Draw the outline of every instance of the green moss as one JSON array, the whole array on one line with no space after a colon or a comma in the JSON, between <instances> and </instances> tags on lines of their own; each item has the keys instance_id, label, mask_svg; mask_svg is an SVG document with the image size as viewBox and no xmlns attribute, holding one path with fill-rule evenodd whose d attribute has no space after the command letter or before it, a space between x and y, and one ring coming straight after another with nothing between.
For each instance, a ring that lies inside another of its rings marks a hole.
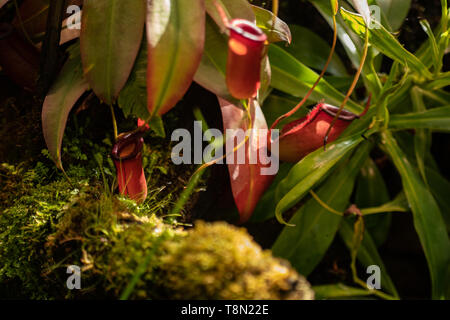
<instances>
[{"instance_id":1,"label":"green moss","mask_svg":"<svg viewBox=\"0 0 450 320\"><path fill-rule=\"evenodd\" d=\"M39 283L41 268L46 262L46 258L44 245L47 240L47 236L55 230L55 223L63 207L87 185L80 184L77 188L72 188L67 181L58 181L48 185L35 188L30 188L23 184L22 195L12 206L5 209L0 213L0 263L0 282L20 282L23 289L22 294L35 298L46 296L46 286ZM20 180L19 186L28 179Z\"/></svg>"},{"instance_id":2,"label":"green moss","mask_svg":"<svg viewBox=\"0 0 450 320\"><path fill-rule=\"evenodd\" d=\"M65 146L73 153L66 153L67 161L72 157L82 164L72 165L68 162L65 170L73 182L68 182L50 161L37 162L33 169L5 164L0 165L0 299L13 297L50 299L73 298L119 298L125 293L129 299L187 299L284 299L311 298L309 287L306 281L282 261L272 257L270 251L262 251L244 230L222 223L210 224L198 223L196 227L187 231L180 228L177 220L183 221L183 217L167 217L168 213L188 180L193 168L166 165L170 160L170 146L156 143L151 150L146 146L144 154L144 167L148 178L149 196L141 206L130 200L113 195L112 185L114 168L109 158L104 157L109 146L92 145L92 149L102 151L90 156L84 148L85 141L69 139ZM82 272L82 290L68 290L66 286L67 275L66 270L69 265L79 265Z\"/></svg>"},{"instance_id":3,"label":"green moss","mask_svg":"<svg viewBox=\"0 0 450 320\"><path fill-rule=\"evenodd\" d=\"M262 251L244 230L223 223L207 224L199 222L194 229L183 231L174 224L166 223L149 209L160 211L156 202L137 206L134 202L109 196L103 192L100 186L94 187L84 183L73 186L63 180L44 186L39 186L30 190L0 215L0 258L2 262L0 270L0 287L7 288L13 281L24 297L52 299L102 297L119 298L128 287L131 299L154 299L160 298L179 299L288 299L311 298L311 292L306 281L282 261L272 257L269 251ZM82 271L83 290L68 290L65 286L67 276L66 271L67 265L79 265ZM0 292L4 297L11 296L9 292Z\"/></svg>"},{"instance_id":4,"label":"green moss","mask_svg":"<svg viewBox=\"0 0 450 320\"><path fill-rule=\"evenodd\" d=\"M313 299L313 294L308 283L283 261L272 257L270 251L264 251L255 243L244 229L239 229L224 223L207 224L199 222L193 230L189 231L187 236L182 241L165 243L169 252L161 258L160 271L158 281L167 298L182 299Z\"/></svg>"},{"instance_id":5,"label":"green moss","mask_svg":"<svg viewBox=\"0 0 450 320\"><path fill-rule=\"evenodd\" d=\"M163 245L166 242L178 241L183 237L184 233L182 230L169 227L154 216L149 219L145 219L142 224L131 226L117 237L110 252L107 257L107 267L105 271L109 283L108 290L113 290L115 295L120 297L135 276L137 280L128 298L148 299L157 297L156 289L154 284L158 275L155 272L161 264L161 257L167 253Z\"/></svg>"}]
</instances>

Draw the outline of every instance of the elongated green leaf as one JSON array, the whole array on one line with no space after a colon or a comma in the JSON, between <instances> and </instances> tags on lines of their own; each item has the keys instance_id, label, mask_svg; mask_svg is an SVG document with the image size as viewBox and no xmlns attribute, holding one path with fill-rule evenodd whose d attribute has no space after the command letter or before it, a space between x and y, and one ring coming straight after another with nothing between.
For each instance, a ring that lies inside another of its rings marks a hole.
<instances>
[{"instance_id":1,"label":"elongated green leaf","mask_svg":"<svg viewBox=\"0 0 450 320\"><path fill-rule=\"evenodd\" d=\"M377 25L369 30L369 42L381 52L387 56L403 65L407 64L407 66L421 75L427 78L433 77L424 64L416 57L402 46L394 36L390 33L378 22L373 19L373 23ZM341 8L341 15L354 32L362 38L365 37L366 28L362 17L358 15Z\"/></svg>"},{"instance_id":2,"label":"elongated green leaf","mask_svg":"<svg viewBox=\"0 0 450 320\"><path fill-rule=\"evenodd\" d=\"M348 25L344 21L340 14L336 16L337 28L337 35L342 46L343 46L355 69L359 67L360 62L363 51L363 42L358 35L354 33ZM363 67L362 74L362 79L369 90L375 98L381 86L377 78L378 78L376 73L372 67L375 58L378 53L374 48L369 47L367 60ZM328 0L310 0L332 28L334 24L331 17L332 14ZM352 8L346 2L340 1L339 5L344 8L348 9Z\"/></svg>"},{"instance_id":3,"label":"elongated green leaf","mask_svg":"<svg viewBox=\"0 0 450 320\"><path fill-rule=\"evenodd\" d=\"M291 44L292 39L291 32L289 27L284 21L277 17L275 17L275 24L274 21L274 16L272 12L264 9L258 6L251 6L255 14L257 26L267 34L268 40L270 42L274 42L283 41Z\"/></svg>"},{"instance_id":4,"label":"elongated green leaf","mask_svg":"<svg viewBox=\"0 0 450 320\"><path fill-rule=\"evenodd\" d=\"M391 158L398 170L402 178L403 186L413 214L414 221L414 225L426 256L431 276L432 288L432 297L435 299L444 299L448 284L448 270L450 262L450 244L446 229L445 224L436 201L402 151L395 140L389 132L384 132L382 136L384 145Z\"/></svg>"},{"instance_id":5,"label":"elongated green leaf","mask_svg":"<svg viewBox=\"0 0 450 320\"><path fill-rule=\"evenodd\" d=\"M338 37L348 56L352 62L353 65L356 69L359 65L361 52L363 46L362 41L356 34L352 32L350 28L344 21L340 15L337 15L336 17ZM333 26L332 17L332 11L328 0L310 0L331 27ZM351 8L345 3L340 0L339 5L347 8Z\"/></svg>"},{"instance_id":6,"label":"elongated green leaf","mask_svg":"<svg viewBox=\"0 0 450 320\"><path fill-rule=\"evenodd\" d=\"M205 5L204 0L181 1L173 0L154 0L147 3L147 37L148 45L147 86L148 108L151 115L162 115L171 109L183 96L189 87L200 63L203 51L205 38Z\"/></svg>"},{"instance_id":7,"label":"elongated green leaf","mask_svg":"<svg viewBox=\"0 0 450 320\"><path fill-rule=\"evenodd\" d=\"M411 0L376 0L375 2L380 6L383 13L387 20L392 31L396 31L400 28L408 14L411 4Z\"/></svg>"},{"instance_id":8,"label":"elongated green leaf","mask_svg":"<svg viewBox=\"0 0 450 320\"><path fill-rule=\"evenodd\" d=\"M281 214L292 207L305 196L305 194L327 175L334 166L340 160L363 141L360 133L337 141L328 146L326 152L322 148L310 154L304 158L292 168L288 175L278 185L276 193L277 204L276 209L276 216L279 222L284 222Z\"/></svg>"},{"instance_id":9,"label":"elongated green leaf","mask_svg":"<svg viewBox=\"0 0 450 320\"><path fill-rule=\"evenodd\" d=\"M328 299L333 299L346 298L372 295L371 291L360 288L350 287L340 283L336 284L324 285L312 286L315 293L315 300Z\"/></svg>"},{"instance_id":10,"label":"elongated green leaf","mask_svg":"<svg viewBox=\"0 0 450 320\"><path fill-rule=\"evenodd\" d=\"M441 212L446 223L447 230L450 234L450 198L448 195L448 190L450 190L450 182L445 178L437 171L433 169L426 167L426 174L428 178L428 182L430 189L438 204L441 209Z\"/></svg>"},{"instance_id":11,"label":"elongated green leaf","mask_svg":"<svg viewBox=\"0 0 450 320\"><path fill-rule=\"evenodd\" d=\"M266 99L262 108L267 122L269 126L280 116L288 112L294 108L299 102L297 98L287 95L283 95L279 93L271 93ZM306 116L310 110L305 107L300 109L290 117L281 121L277 126L277 128L281 128L287 123L292 121L297 120Z\"/></svg>"},{"instance_id":12,"label":"elongated green leaf","mask_svg":"<svg viewBox=\"0 0 450 320\"><path fill-rule=\"evenodd\" d=\"M85 0L83 6L82 27L80 39L82 60L85 75L91 87L99 98L109 104L113 103L124 86L133 67L140 45L143 33L145 17L145 2L141 0L131 0L127 1L115 0Z\"/></svg>"},{"instance_id":13,"label":"elongated green leaf","mask_svg":"<svg viewBox=\"0 0 450 320\"><path fill-rule=\"evenodd\" d=\"M276 198L275 197L276 188L278 184L281 180L285 178L291 168L292 168L293 164L289 163L280 163L279 170L274 180L267 191L264 194L257 204L250 220L250 222L256 223L257 222L261 222L275 217Z\"/></svg>"},{"instance_id":14,"label":"elongated green leaf","mask_svg":"<svg viewBox=\"0 0 450 320\"><path fill-rule=\"evenodd\" d=\"M324 79L331 85L340 91L343 92L348 89L353 81L353 77L351 76L342 77L332 76L324 76ZM365 85L360 81L359 80L356 88L362 87Z\"/></svg>"},{"instance_id":15,"label":"elongated green leaf","mask_svg":"<svg viewBox=\"0 0 450 320\"><path fill-rule=\"evenodd\" d=\"M369 158L363 167L357 180L355 199L355 202L359 209L370 207L374 207L382 205L389 201L389 194L384 180L376 165L373 160ZM385 240L389 230L391 219L391 215L387 213L379 214L368 217L365 218L365 226L373 236L377 246L381 245Z\"/></svg>"},{"instance_id":16,"label":"elongated green leaf","mask_svg":"<svg viewBox=\"0 0 450 320\"><path fill-rule=\"evenodd\" d=\"M405 194L401 191L395 198L394 200L388 202L381 205L377 207L367 208L363 208L362 207L361 212L365 217L370 218L370 215L378 214L382 213L391 212L409 212L409 207Z\"/></svg>"},{"instance_id":17,"label":"elongated green leaf","mask_svg":"<svg viewBox=\"0 0 450 320\"><path fill-rule=\"evenodd\" d=\"M435 36L431 27L428 21L424 19L420 21L420 23L423 29L427 34L429 38L431 45L433 57L433 62L435 66L435 69L436 73L441 70L442 66L442 62L440 59L439 55L439 50L437 42Z\"/></svg>"},{"instance_id":18,"label":"elongated green leaf","mask_svg":"<svg viewBox=\"0 0 450 320\"><path fill-rule=\"evenodd\" d=\"M57 79L50 90L44 101L42 112L42 120L43 132L46 143L51 156L55 162L58 168L62 169L61 156L61 145L68 116L71 109L84 92L88 89L88 84L83 75L80 54L79 45L77 44L70 49L70 56L60 73Z\"/></svg>"},{"instance_id":19,"label":"elongated green leaf","mask_svg":"<svg viewBox=\"0 0 450 320\"><path fill-rule=\"evenodd\" d=\"M147 107L147 89L146 85L147 77L147 42L143 40L139 53L132 71L126 85L120 93L118 99L118 103L123 112L126 117L133 115L145 121L150 117ZM152 130L159 136L165 138L165 132L163 122L160 116L153 116L150 121L149 125L151 130Z\"/></svg>"},{"instance_id":20,"label":"elongated green leaf","mask_svg":"<svg viewBox=\"0 0 450 320\"><path fill-rule=\"evenodd\" d=\"M430 109L426 111L391 116L389 124L392 129L418 129L425 128L431 129L436 131L449 132L450 130L450 106L443 107Z\"/></svg>"},{"instance_id":21,"label":"elongated green leaf","mask_svg":"<svg viewBox=\"0 0 450 320\"><path fill-rule=\"evenodd\" d=\"M331 48L329 44L314 32L307 28L296 25L290 25L293 41L290 46L283 48L298 60L309 67L318 70L322 70L327 60ZM336 76L348 76L345 66L337 54L334 54L327 71Z\"/></svg>"},{"instance_id":22,"label":"elongated green leaf","mask_svg":"<svg viewBox=\"0 0 450 320\"><path fill-rule=\"evenodd\" d=\"M146 41L143 41L132 71L125 86L118 96L118 103L123 112L126 117L133 115L144 120L148 119L150 115L147 108L147 90L146 85L147 77L147 45Z\"/></svg>"},{"instance_id":23,"label":"elongated green leaf","mask_svg":"<svg viewBox=\"0 0 450 320\"><path fill-rule=\"evenodd\" d=\"M418 167L424 181L427 183L427 180L425 170L425 158L429 151L431 146L432 140L432 132L428 129L416 129L414 137L415 151L415 155ZM419 90L417 90L417 87L413 87L411 91L411 99L414 112L425 112L427 109L424 102L423 96Z\"/></svg>"},{"instance_id":24,"label":"elongated green leaf","mask_svg":"<svg viewBox=\"0 0 450 320\"><path fill-rule=\"evenodd\" d=\"M393 283L381 258L378 253L376 245L370 234L367 229L364 233L363 239L358 251L357 255L357 259L366 267L372 265L376 265L380 267L381 273L381 284L383 289L396 296L398 296L397 291ZM350 251L352 247L352 240L354 233L353 227L351 222L345 220L343 221L339 230L339 234Z\"/></svg>"},{"instance_id":25,"label":"elongated green leaf","mask_svg":"<svg viewBox=\"0 0 450 320\"><path fill-rule=\"evenodd\" d=\"M319 263L329 246L332 242L343 217L330 212L319 204L314 198L310 198L294 215L290 220L289 223L296 226L285 226L283 230L272 247L272 254L289 260L294 267L302 274L306 276L314 270L315 266ZM356 176L358 172L368 156L369 144L365 144L348 162L342 164L339 168L339 172L328 179L318 190L317 194L321 200L334 209L343 212L348 206L350 197L352 193Z\"/></svg>"},{"instance_id":26,"label":"elongated green leaf","mask_svg":"<svg viewBox=\"0 0 450 320\"><path fill-rule=\"evenodd\" d=\"M270 45L269 50L269 56L272 68L272 80L271 84L274 88L294 96L304 96L318 78L318 74L313 71L296 59L290 54L281 48L275 45ZM312 94L310 99L317 102L323 99L329 104L340 105L344 99L344 95L334 88L322 78ZM364 108L350 99L346 107L350 111L358 113Z\"/></svg>"},{"instance_id":27,"label":"elongated green leaf","mask_svg":"<svg viewBox=\"0 0 450 320\"><path fill-rule=\"evenodd\" d=\"M446 72L438 76L436 79L425 86L425 89L433 91L446 87L450 85L450 72Z\"/></svg>"}]
</instances>

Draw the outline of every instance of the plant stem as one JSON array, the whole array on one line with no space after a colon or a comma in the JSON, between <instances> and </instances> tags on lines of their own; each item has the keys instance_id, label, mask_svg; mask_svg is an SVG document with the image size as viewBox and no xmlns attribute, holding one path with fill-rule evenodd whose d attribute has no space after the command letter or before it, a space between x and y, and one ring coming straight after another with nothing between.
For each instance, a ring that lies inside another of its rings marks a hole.
<instances>
[{"instance_id":1,"label":"plant stem","mask_svg":"<svg viewBox=\"0 0 450 320\"><path fill-rule=\"evenodd\" d=\"M309 192L312 196L323 208L332 213L340 216L344 216L344 214L343 213L336 210L327 205L324 201L322 201L318 195L312 190L309 191Z\"/></svg>"},{"instance_id":2,"label":"plant stem","mask_svg":"<svg viewBox=\"0 0 450 320\"><path fill-rule=\"evenodd\" d=\"M278 0L273 0L272 3L272 10L273 16L271 29L270 33L274 33L272 32L274 31L277 18L279 10L279 4Z\"/></svg>"},{"instance_id":3,"label":"plant stem","mask_svg":"<svg viewBox=\"0 0 450 320\"><path fill-rule=\"evenodd\" d=\"M198 171L198 169L192 176L190 179L188 184L185 188L180 195L171 212L171 215L180 215L183 208L190 197L194 191L195 187L197 186L200 181L202 176L205 171L203 170Z\"/></svg>"},{"instance_id":4,"label":"plant stem","mask_svg":"<svg viewBox=\"0 0 450 320\"><path fill-rule=\"evenodd\" d=\"M329 135L334 125L348 101L356 86L362 71L365 61L367 57L369 44L369 33L368 26L366 26L365 33L365 37L364 48L360 63L360 65L356 73L352 83L339 109L328 129L326 134L324 138L324 149L326 149L326 145L328 138Z\"/></svg>"},{"instance_id":5,"label":"plant stem","mask_svg":"<svg viewBox=\"0 0 450 320\"><path fill-rule=\"evenodd\" d=\"M297 106L296 106L291 110L285 114L276 119L272 126L271 126L269 131L273 130L280 121L288 117L289 117L297 111L308 99L311 95L318 84L323 77L333 57L337 41L337 24L335 15L333 15L333 23L334 33L332 46L327 60L321 73L313 85L304 97L299 103Z\"/></svg>"},{"instance_id":6,"label":"plant stem","mask_svg":"<svg viewBox=\"0 0 450 320\"><path fill-rule=\"evenodd\" d=\"M113 106L111 104L109 105L110 109L112 118L113 129L114 133L114 140L117 140L118 134L118 132L117 123Z\"/></svg>"}]
</instances>

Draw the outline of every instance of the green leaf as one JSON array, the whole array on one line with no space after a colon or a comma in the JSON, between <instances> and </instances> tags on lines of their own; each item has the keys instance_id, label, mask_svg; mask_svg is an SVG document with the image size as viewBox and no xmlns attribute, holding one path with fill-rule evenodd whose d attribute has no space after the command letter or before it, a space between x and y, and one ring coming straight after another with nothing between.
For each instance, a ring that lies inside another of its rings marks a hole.
<instances>
[{"instance_id":1,"label":"green leaf","mask_svg":"<svg viewBox=\"0 0 450 320\"><path fill-rule=\"evenodd\" d=\"M280 116L288 112L294 108L299 102L297 98L287 95L283 95L279 93L271 93L266 99L262 108L267 122L269 126ZM277 126L277 128L282 128L286 124L292 121L297 120L306 116L310 110L305 107L301 108L290 117L281 121Z\"/></svg>"},{"instance_id":2,"label":"green leaf","mask_svg":"<svg viewBox=\"0 0 450 320\"><path fill-rule=\"evenodd\" d=\"M422 19L421 21L420 19L420 24L425 32L426 32L430 40L432 50L433 58L433 62L435 67L435 71L436 73L440 71L442 67L442 62L440 59L439 55L439 50L437 42L432 29L428 21L424 19Z\"/></svg>"},{"instance_id":3,"label":"green leaf","mask_svg":"<svg viewBox=\"0 0 450 320\"><path fill-rule=\"evenodd\" d=\"M80 39L82 60L85 75L91 87L98 97L108 104L112 104L125 84L131 71L139 49L143 33L145 18L145 3L141 0L122 1L118 0L85 0L83 5L82 26Z\"/></svg>"},{"instance_id":4,"label":"green leaf","mask_svg":"<svg viewBox=\"0 0 450 320\"><path fill-rule=\"evenodd\" d=\"M378 253L377 248L369 232L366 229L364 233L363 239L359 247L357 254L357 259L366 267L372 265L376 265L380 267L381 273L381 280L382 286L385 290L394 295L398 296L397 291L390 277L387 272L383 262L381 258ZM344 219L339 230L339 234L351 252L354 232L352 223Z\"/></svg>"},{"instance_id":5,"label":"green leaf","mask_svg":"<svg viewBox=\"0 0 450 320\"><path fill-rule=\"evenodd\" d=\"M341 283L336 284L324 285L313 286L312 288L315 293L315 300L327 299L348 298L352 297L365 296L372 295L371 291L347 286Z\"/></svg>"},{"instance_id":6,"label":"green leaf","mask_svg":"<svg viewBox=\"0 0 450 320\"><path fill-rule=\"evenodd\" d=\"M389 201L389 194L384 180L381 174L373 160L369 158L364 165L357 180L355 196L355 202L359 209L370 207L374 207L382 205ZM374 237L374 239L378 246L382 244L386 240L390 225L391 219L391 215L386 213L384 214L378 214L371 216L365 217L365 226Z\"/></svg>"},{"instance_id":7,"label":"green leaf","mask_svg":"<svg viewBox=\"0 0 450 320\"><path fill-rule=\"evenodd\" d=\"M399 29L403 23L408 14L409 10L411 6L411 0L376 0L375 2L379 5L387 20L392 30L395 31Z\"/></svg>"},{"instance_id":8,"label":"green leaf","mask_svg":"<svg viewBox=\"0 0 450 320\"><path fill-rule=\"evenodd\" d=\"M390 128L395 129L431 129L437 131L450 132L450 106L445 106L443 107L435 108L427 110L427 111L411 113L396 115L392 115L389 122Z\"/></svg>"},{"instance_id":9,"label":"green leaf","mask_svg":"<svg viewBox=\"0 0 450 320\"><path fill-rule=\"evenodd\" d=\"M118 99L118 103L126 118L133 115L145 121L150 117L147 107L147 89L146 85L147 77L147 41L142 41L141 49L140 50L134 66L126 85L120 93ZM157 136L165 138L164 124L160 116L154 115L150 120L149 125L151 130L153 130Z\"/></svg>"},{"instance_id":10,"label":"green leaf","mask_svg":"<svg viewBox=\"0 0 450 320\"><path fill-rule=\"evenodd\" d=\"M276 197L275 199L276 188L278 184L281 180L285 178L291 168L292 168L293 164L289 163L280 163L279 170L274 180L267 191L264 194L257 204L250 220L251 224L252 223L262 222L275 217Z\"/></svg>"},{"instance_id":11,"label":"green leaf","mask_svg":"<svg viewBox=\"0 0 450 320\"><path fill-rule=\"evenodd\" d=\"M358 35L351 31L351 29L344 21L340 15L336 15L337 29L337 33L340 43L344 48L355 69L358 69L362 55L364 46L363 42ZM373 95L374 98L376 98L381 86L378 76L375 70L375 59L379 52L370 46L368 49L368 56L366 62L363 67L362 74L362 80L368 89ZM328 0L310 0L317 9L332 28L334 25L332 18L332 14ZM343 7L350 9L351 7L345 2L342 1L338 3Z\"/></svg>"},{"instance_id":12,"label":"green leaf","mask_svg":"<svg viewBox=\"0 0 450 320\"><path fill-rule=\"evenodd\" d=\"M389 212L408 212L410 211L408 203L405 194L401 191L396 197L395 199L389 202L383 204L377 207L365 208L364 208L360 210L363 216L364 215L368 219L371 215Z\"/></svg>"},{"instance_id":13,"label":"green leaf","mask_svg":"<svg viewBox=\"0 0 450 320\"><path fill-rule=\"evenodd\" d=\"M289 47L282 48L298 60L309 67L318 70L322 70L327 60L331 48L329 44L314 32L307 28L296 25L290 25L293 41ZM334 75L343 77L344 76L348 76L345 66L337 54L334 54L327 71Z\"/></svg>"},{"instance_id":14,"label":"green leaf","mask_svg":"<svg viewBox=\"0 0 450 320\"><path fill-rule=\"evenodd\" d=\"M431 276L432 288L432 295L433 299L444 299L448 284L448 269L450 261L450 245L444 222L438 206L435 200L416 171L412 166L390 133L386 131L382 134L383 144L402 177L403 186L413 214L414 224L426 257Z\"/></svg>"},{"instance_id":15,"label":"green leaf","mask_svg":"<svg viewBox=\"0 0 450 320\"><path fill-rule=\"evenodd\" d=\"M147 29L148 54L147 85L148 108L151 115L162 115L171 109L183 96L189 87L200 63L204 47L205 35L205 5L204 0L181 1L175 0L154 0L148 2L146 23Z\"/></svg>"},{"instance_id":16,"label":"green leaf","mask_svg":"<svg viewBox=\"0 0 450 320\"><path fill-rule=\"evenodd\" d=\"M324 79L331 85L340 91L344 91L348 89L351 85L353 81L353 77L351 76L342 77L332 76L324 76ZM364 85L360 79L357 84L356 88L360 88L364 87Z\"/></svg>"},{"instance_id":17,"label":"green leaf","mask_svg":"<svg viewBox=\"0 0 450 320\"><path fill-rule=\"evenodd\" d=\"M152 128L153 132L155 132L156 135L162 138L164 138L166 137L163 120L161 120L163 119L159 116L156 115L152 117L148 124L151 130Z\"/></svg>"},{"instance_id":18,"label":"green leaf","mask_svg":"<svg viewBox=\"0 0 450 320\"><path fill-rule=\"evenodd\" d=\"M438 204L441 209L441 212L446 223L447 228L447 232L450 232L450 198L448 195L448 190L450 190L450 182L445 178L438 172L426 166L426 173L428 180L429 187Z\"/></svg>"},{"instance_id":19,"label":"green leaf","mask_svg":"<svg viewBox=\"0 0 450 320\"><path fill-rule=\"evenodd\" d=\"M337 15L336 17L338 37L353 65L356 69L358 67L360 62L363 46L362 40L356 35L344 21L340 15ZM330 10L329 1L327 0L310 0L327 22L332 29L333 25L332 17L332 11ZM348 4L344 3L341 1L339 5L350 8Z\"/></svg>"},{"instance_id":20,"label":"green leaf","mask_svg":"<svg viewBox=\"0 0 450 320\"><path fill-rule=\"evenodd\" d=\"M79 44L71 46L69 59L65 64L56 80L51 88L44 101L42 112L42 122L44 137L50 154L59 169L63 169L61 161L61 146L67 119L71 109L77 101L88 88L88 84L83 75L80 55Z\"/></svg>"},{"instance_id":21,"label":"green leaf","mask_svg":"<svg viewBox=\"0 0 450 320\"><path fill-rule=\"evenodd\" d=\"M450 72L446 72L438 76L431 82L425 85L425 88L426 90L435 91L439 89L444 88L450 85Z\"/></svg>"},{"instance_id":22,"label":"green leaf","mask_svg":"<svg viewBox=\"0 0 450 320\"><path fill-rule=\"evenodd\" d=\"M342 216L331 213L320 204L314 198L310 198L294 215L289 222L293 226L285 226L283 230L272 247L272 251L274 255L288 260L300 273L306 276L310 274L321 260L332 242L342 220ZM366 144L348 161L340 166L337 174L330 177L319 189L317 193L320 199L335 210L343 212L348 206L350 197L352 193L356 176L358 172L368 156L368 152L369 144Z\"/></svg>"},{"instance_id":23,"label":"green leaf","mask_svg":"<svg viewBox=\"0 0 450 320\"><path fill-rule=\"evenodd\" d=\"M416 129L414 137L415 151L415 155L418 167L424 181L427 183L427 180L425 170L425 156L429 151L431 146L432 140L432 132L428 129ZM425 105L421 91L417 90L418 87L413 87L411 91L411 99L414 112L425 112L427 109Z\"/></svg>"},{"instance_id":24,"label":"green leaf","mask_svg":"<svg viewBox=\"0 0 450 320\"><path fill-rule=\"evenodd\" d=\"M268 40L270 43L275 42L282 41L286 42L290 44L292 40L291 32L289 27L284 21L277 17L276 16L274 21L274 16L272 12L264 9L258 6L251 5L255 14L256 20L256 25L267 34Z\"/></svg>"},{"instance_id":25,"label":"green leaf","mask_svg":"<svg viewBox=\"0 0 450 320\"><path fill-rule=\"evenodd\" d=\"M147 108L147 84L146 80L147 72L147 45L146 41L143 41L132 71L125 86L118 96L118 103L126 118L132 115L144 120L148 119L150 115Z\"/></svg>"},{"instance_id":26,"label":"green leaf","mask_svg":"<svg viewBox=\"0 0 450 320\"><path fill-rule=\"evenodd\" d=\"M336 164L340 160L363 141L360 132L350 137L336 141L328 146L325 152L322 147L304 158L292 168L286 178L281 181L278 185L276 193L277 204L276 209L276 216L279 222L284 223L282 216L283 213L292 207L305 196L307 192L323 179Z\"/></svg>"},{"instance_id":27,"label":"green leaf","mask_svg":"<svg viewBox=\"0 0 450 320\"><path fill-rule=\"evenodd\" d=\"M275 45L270 45L269 50L269 56L272 68L272 80L271 85L276 89L297 97L304 96L318 78L318 74L313 71L296 59L291 55L281 48ZM312 94L310 99L316 102L324 99L328 104L340 105L344 99L344 95L334 88L329 83L322 79L317 86ZM350 99L346 107L348 110L358 113L364 108Z\"/></svg>"},{"instance_id":28,"label":"green leaf","mask_svg":"<svg viewBox=\"0 0 450 320\"><path fill-rule=\"evenodd\" d=\"M390 58L402 64L407 66L425 78L431 78L432 76L424 64L415 56L404 48L393 35L386 30L380 23L374 20L373 23L377 25L369 30L369 42L381 52ZM364 39L366 29L362 17L351 12L341 8L341 15L345 21L358 36Z\"/></svg>"}]
</instances>

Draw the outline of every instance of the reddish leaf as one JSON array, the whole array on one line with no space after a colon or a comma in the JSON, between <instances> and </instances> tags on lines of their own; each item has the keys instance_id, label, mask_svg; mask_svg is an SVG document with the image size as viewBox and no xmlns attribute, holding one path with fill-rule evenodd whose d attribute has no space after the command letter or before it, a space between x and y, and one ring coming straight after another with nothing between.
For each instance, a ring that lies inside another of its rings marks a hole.
<instances>
[{"instance_id":1,"label":"reddish leaf","mask_svg":"<svg viewBox=\"0 0 450 320\"><path fill-rule=\"evenodd\" d=\"M0 0L0 8L4 6L8 1L9 0Z\"/></svg>"},{"instance_id":2,"label":"reddish leaf","mask_svg":"<svg viewBox=\"0 0 450 320\"><path fill-rule=\"evenodd\" d=\"M265 191L271 183L275 175L263 175L261 169L270 167L270 160L267 154L267 125L264 116L258 103L254 100L250 107L250 111L252 118L252 128L260 130L253 130L246 143L232 153L227 150L227 160L233 196L240 215L240 223L246 222L251 216L257 203ZM249 123L246 110L242 108L232 104L225 100L218 98L220 103L223 120L224 129L227 136L227 146L232 149L234 148L229 146L239 146L240 140L236 143L232 143L234 137L230 135L225 131L228 129L241 129L245 131L249 128ZM245 161L242 165L238 161L240 152L244 152L245 157ZM230 156L234 159L234 163L230 163ZM260 158L259 152L262 153Z\"/></svg>"},{"instance_id":3,"label":"reddish leaf","mask_svg":"<svg viewBox=\"0 0 450 320\"><path fill-rule=\"evenodd\" d=\"M154 0L147 3L147 36L148 44L147 89L148 108L151 115L162 115L171 109L183 96L193 80L194 75L200 63L204 47L205 31L205 7L204 0L192 0L188 1L172 0Z\"/></svg>"},{"instance_id":4,"label":"reddish leaf","mask_svg":"<svg viewBox=\"0 0 450 320\"><path fill-rule=\"evenodd\" d=\"M85 75L95 94L108 104L112 104L124 86L131 72L141 44L143 34L145 18L145 2L141 0L85 0L83 5L82 26L80 39L82 60Z\"/></svg>"},{"instance_id":5,"label":"reddish leaf","mask_svg":"<svg viewBox=\"0 0 450 320\"><path fill-rule=\"evenodd\" d=\"M73 106L81 96L88 88L87 81L83 78L82 69L79 53L79 46L75 45L70 51L70 56L48 94L44 101L42 113L42 122L44 137L51 156L59 168L62 169L61 156L60 152L64 131L69 113Z\"/></svg>"},{"instance_id":6,"label":"reddish leaf","mask_svg":"<svg viewBox=\"0 0 450 320\"><path fill-rule=\"evenodd\" d=\"M81 19L82 11L80 11L73 14L69 17L64 20L62 24L63 28L61 31L60 41L60 45L61 45L72 40L80 37L81 29ZM70 29L67 25L71 26L73 23L78 24L75 28L71 27Z\"/></svg>"}]
</instances>

